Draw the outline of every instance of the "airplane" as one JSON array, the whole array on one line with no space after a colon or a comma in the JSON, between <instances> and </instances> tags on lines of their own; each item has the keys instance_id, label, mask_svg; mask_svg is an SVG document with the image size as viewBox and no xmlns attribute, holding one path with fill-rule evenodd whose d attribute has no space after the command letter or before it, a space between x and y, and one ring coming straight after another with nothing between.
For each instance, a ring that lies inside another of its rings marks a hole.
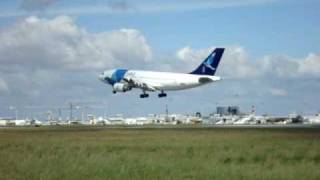
<instances>
[{"instance_id":1,"label":"airplane","mask_svg":"<svg viewBox=\"0 0 320 180\"><path fill-rule=\"evenodd\" d=\"M150 71L119 69L106 70L99 75L99 79L103 82L112 86L113 90L112 91L114 94L118 92L126 92L131 90L135 88L141 89L143 93L140 94L140 98L145 98L149 97L148 91L152 92L159 91L158 97L160 98L168 96L164 91L171 91L188 89L204 85L209 83L214 82L221 80L220 76L215 76L215 73L219 64L221 58L224 52L224 48L215 48L210 54L195 70L187 74L183 73L160 72Z\"/></svg>"}]
</instances>

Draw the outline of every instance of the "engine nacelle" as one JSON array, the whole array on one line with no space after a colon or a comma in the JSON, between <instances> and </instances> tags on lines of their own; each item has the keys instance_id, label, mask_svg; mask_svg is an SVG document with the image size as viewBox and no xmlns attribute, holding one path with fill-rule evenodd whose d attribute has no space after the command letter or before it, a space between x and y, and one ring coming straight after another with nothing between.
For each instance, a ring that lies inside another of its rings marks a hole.
<instances>
[{"instance_id":1,"label":"engine nacelle","mask_svg":"<svg viewBox=\"0 0 320 180\"><path fill-rule=\"evenodd\" d=\"M116 92L125 92L131 90L131 88L128 84L122 83L115 83L113 86L113 91Z\"/></svg>"}]
</instances>

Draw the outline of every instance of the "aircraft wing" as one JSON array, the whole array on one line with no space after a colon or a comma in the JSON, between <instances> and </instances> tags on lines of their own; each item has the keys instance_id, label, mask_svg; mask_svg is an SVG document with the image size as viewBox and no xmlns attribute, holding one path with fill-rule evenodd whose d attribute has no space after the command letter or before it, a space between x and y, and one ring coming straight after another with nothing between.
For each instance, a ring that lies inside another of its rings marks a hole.
<instances>
[{"instance_id":1,"label":"aircraft wing","mask_svg":"<svg viewBox=\"0 0 320 180\"><path fill-rule=\"evenodd\" d=\"M149 83L150 82L145 82L140 80L136 78L124 78L123 80L128 83L131 87L138 88L143 89L141 90L156 91L157 89L157 85Z\"/></svg>"}]
</instances>

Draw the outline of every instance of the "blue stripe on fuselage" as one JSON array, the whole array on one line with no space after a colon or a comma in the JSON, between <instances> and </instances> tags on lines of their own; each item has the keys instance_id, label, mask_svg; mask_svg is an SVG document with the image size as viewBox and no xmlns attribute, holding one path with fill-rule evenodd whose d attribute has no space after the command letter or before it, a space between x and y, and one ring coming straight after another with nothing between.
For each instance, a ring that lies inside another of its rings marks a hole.
<instances>
[{"instance_id":1,"label":"blue stripe on fuselage","mask_svg":"<svg viewBox=\"0 0 320 180\"><path fill-rule=\"evenodd\" d=\"M111 78L111 82L108 82L113 85L114 84L121 81L124 77L125 73L129 70L125 69L118 69L112 74Z\"/></svg>"}]
</instances>

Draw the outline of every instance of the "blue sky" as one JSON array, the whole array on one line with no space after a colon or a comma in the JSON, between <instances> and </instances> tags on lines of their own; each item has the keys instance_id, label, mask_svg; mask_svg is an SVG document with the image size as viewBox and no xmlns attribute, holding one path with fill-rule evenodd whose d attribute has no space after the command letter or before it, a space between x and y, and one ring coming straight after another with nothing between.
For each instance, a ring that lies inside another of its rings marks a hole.
<instances>
[{"instance_id":1,"label":"blue sky","mask_svg":"<svg viewBox=\"0 0 320 180\"><path fill-rule=\"evenodd\" d=\"M44 98L48 107L64 106L70 101L80 101L78 97L103 108L95 111L101 114L105 106L114 108L109 114L121 113L131 115L139 115L162 112L166 103L173 111L181 113L192 113L198 110L208 114L213 111L216 105L240 105L247 112L253 104L259 113L284 114L293 112L304 113L318 113L319 90L320 64L320 34L319 13L320 1L314 0L301 1L293 0L244 0L240 1L230 0L225 1L213 0L162 1L98 0L93 1L75 0L24 0L14 1L5 0L0 2L0 39L7 42L0 49L5 54L0 60L1 65L0 72L1 116L11 115L8 106L40 106ZM105 86L94 79L96 74L105 69L123 67L185 72L197 65L211 48L222 45L228 49L224 62L221 66L220 75L230 79L215 85L189 91L169 93L169 98L164 100L153 98L143 101L137 98L139 91L115 96L111 94L111 88ZM16 70L29 77L29 80L15 74ZM74 88L73 92L64 91L65 86ZM48 97L47 92L54 88L52 97ZM194 103L186 108L185 101ZM102 50L97 55L96 49ZM129 44L123 44L127 39ZM176 55L184 53L183 57ZM20 49L19 53L13 49ZM63 43L57 39L62 38ZM80 90L84 88L88 91Z\"/></svg>"},{"instance_id":2,"label":"blue sky","mask_svg":"<svg viewBox=\"0 0 320 180\"><path fill-rule=\"evenodd\" d=\"M214 44L219 45L232 44L241 45L249 49L256 56L261 56L267 54L279 54L283 53L295 56L304 56L311 51L318 51L319 47L320 38L318 34L320 27L316 25L318 21L317 16L319 3L306 3L302 6L299 2L289 3L281 2L255 6L235 7L211 9L204 9L192 11L182 12L145 13L132 15L112 15L108 16L102 15L93 15L96 21L92 21L92 16L84 16L79 18L79 23L84 26L90 25L92 31L100 31L106 29L114 29L126 27L139 29L143 32L152 46L159 50L168 51L179 48L187 44L191 45L196 48L204 48Z\"/></svg>"},{"instance_id":3,"label":"blue sky","mask_svg":"<svg viewBox=\"0 0 320 180\"><path fill-rule=\"evenodd\" d=\"M140 4L150 4L147 6L161 6L161 1L138 1L100 1L102 0L90 1L73 0L71 1L61 0L54 1L47 7L29 12L21 8L22 1L9 1L5 0L1 2L1 10L5 12L25 12L24 17L33 14L40 14L46 17L53 17L59 15L70 15L76 17L76 23L85 28L91 32L99 32L109 30L124 28L131 28L138 29L142 32L152 46L159 51L170 52L188 44L196 48L203 48L213 45L211 44L220 45L231 44L240 45L250 49L251 54L258 57L267 54L288 54L294 56L300 57L304 56L311 51L316 53L319 49L320 36L319 36L318 13L320 2L315 0L300 1L292 0L284 0L264 1L260 4L258 0L251 4L249 0L248 5L238 5L227 7L202 8L188 9L185 12L182 5L182 9L166 10L162 10L154 12L146 12L143 10L131 12L113 12L105 13L97 10L97 13L86 12L86 7L95 8L108 5L108 2L114 3L118 2L139 8ZM0 24L4 26L22 17L20 16L0 17ZM177 6L182 3L178 1L162 1L169 6ZM210 1L186 1L195 6L204 2L211 2ZM76 13L68 12L72 8L81 11ZM59 11L60 9L61 13L50 13L50 11ZM213 0L213 3L225 1Z\"/></svg>"}]
</instances>

